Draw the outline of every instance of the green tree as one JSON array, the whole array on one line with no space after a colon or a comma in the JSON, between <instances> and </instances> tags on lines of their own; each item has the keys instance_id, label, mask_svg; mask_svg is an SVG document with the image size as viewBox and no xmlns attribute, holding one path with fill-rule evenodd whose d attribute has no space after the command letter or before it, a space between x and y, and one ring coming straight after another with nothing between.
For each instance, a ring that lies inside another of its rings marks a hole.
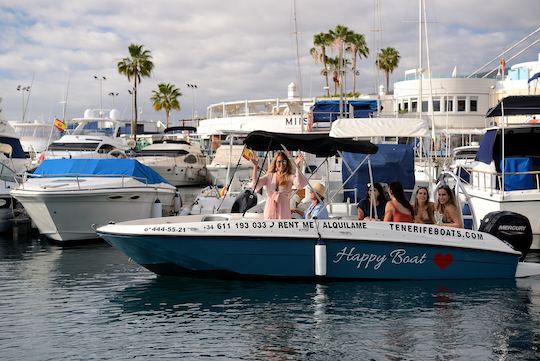
<instances>
[{"instance_id":1,"label":"green tree","mask_svg":"<svg viewBox=\"0 0 540 361\"><path fill-rule=\"evenodd\" d=\"M377 57L376 64L379 69L385 72L386 85L387 93L389 90L389 77L392 72L398 67L400 56L399 52L395 48L387 47L388 48L381 49Z\"/></svg>"},{"instance_id":2,"label":"green tree","mask_svg":"<svg viewBox=\"0 0 540 361\"><path fill-rule=\"evenodd\" d=\"M369 54L369 50L367 46L364 34L355 33L351 35L346 51L352 54L352 62L353 84L353 94L357 93L356 92L356 88L357 66L357 58L361 59L366 58Z\"/></svg>"},{"instance_id":3,"label":"green tree","mask_svg":"<svg viewBox=\"0 0 540 361\"><path fill-rule=\"evenodd\" d=\"M154 110L158 111L163 110L165 111L166 124L166 128L170 127L169 126L169 118L171 110L180 110L180 103L178 99L182 94L179 89L172 84L166 83L159 83L158 86L158 90L154 90L153 89L151 99Z\"/></svg>"},{"instance_id":4,"label":"green tree","mask_svg":"<svg viewBox=\"0 0 540 361\"><path fill-rule=\"evenodd\" d=\"M336 51L338 55L337 70L337 74L339 74L340 93L343 94L343 82L342 75L344 72L342 68L344 56L345 46L350 43L355 33L347 27L343 25L337 25L334 29L329 31L332 41L332 46Z\"/></svg>"},{"instance_id":5,"label":"green tree","mask_svg":"<svg viewBox=\"0 0 540 361\"><path fill-rule=\"evenodd\" d=\"M137 90L142 78L150 76L154 66L152 59L151 51L144 49L144 45L130 44L128 48L129 56L124 58L118 62L117 67L119 73L126 76L129 82L133 80L133 96L134 118L131 123L131 135L134 140L136 140L138 115L137 109Z\"/></svg>"},{"instance_id":6,"label":"green tree","mask_svg":"<svg viewBox=\"0 0 540 361\"><path fill-rule=\"evenodd\" d=\"M326 52L326 48L332 44L332 40L331 36L327 33L322 32L314 35L313 39L313 43L314 47L310 49L310 53L316 64L320 62L323 64L323 69L320 73L325 76L326 92L326 96L330 95L327 64L326 62L327 58Z\"/></svg>"}]
</instances>

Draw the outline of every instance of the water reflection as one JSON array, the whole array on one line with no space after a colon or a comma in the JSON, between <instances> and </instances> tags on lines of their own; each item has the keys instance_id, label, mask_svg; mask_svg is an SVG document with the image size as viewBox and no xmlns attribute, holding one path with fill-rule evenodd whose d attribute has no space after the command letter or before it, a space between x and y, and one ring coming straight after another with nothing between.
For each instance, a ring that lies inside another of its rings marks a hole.
<instances>
[{"instance_id":1,"label":"water reflection","mask_svg":"<svg viewBox=\"0 0 540 361\"><path fill-rule=\"evenodd\" d=\"M0 292L5 308L0 308L0 338L8 348L10 358L57 359L70 355L74 359L91 359L94 354L106 359L204 358L266 360L300 359L319 360L336 359L432 359L443 360L466 359L537 359L540 346L540 279L473 281L367 282L296 283L259 281L245 281L158 277L131 262L122 254L105 244L70 247L61 247L38 241L15 242L0 239Z\"/></svg>"}]
</instances>

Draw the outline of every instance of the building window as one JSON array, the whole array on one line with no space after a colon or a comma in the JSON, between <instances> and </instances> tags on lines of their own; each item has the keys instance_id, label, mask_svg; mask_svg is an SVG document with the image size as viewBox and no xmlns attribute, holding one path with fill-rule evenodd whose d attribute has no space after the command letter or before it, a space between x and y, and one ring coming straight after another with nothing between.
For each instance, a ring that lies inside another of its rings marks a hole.
<instances>
[{"instance_id":1,"label":"building window","mask_svg":"<svg viewBox=\"0 0 540 361\"><path fill-rule=\"evenodd\" d=\"M412 98L411 101L411 112L417 112L417 98Z\"/></svg>"},{"instance_id":2,"label":"building window","mask_svg":"<svg viewBox=\"0 0 540 361\"><path fill-rule=\"evenodd\" d=\"M458 112L462 112L466 111L466 97L458 97L457 104L457 110Z\"/></svg>"},{"instance_id":3,"label":"building window","mask_svg":"<svg viewBox=\"0 0 540 361\"><path fill-rule=\"evenodd\" d=\"M444 107L444 111L447 112L452 112L453 110L453 99L449 97L446 97L445 100Z\"/></svg>"},{"instance_id":4,"label":"building window","mask_svg":"<svg viewBox=\"0 0 540 361\"><path fill-rule=\"evenodd\" d=\"M403 105L403 110L404 112L408 112L409 108L409 104L408 102L404 102Z\"/></svg>"},{"instance_id":5,"label":"building window","mask_svg":"<svg viewBox=\"0 0 540 361\"><path fill-rule=\"evenodd\" d=\"M440 102L441 99L438 97L434 97L433 100L433 111L435 112L439 112L441 111Z\"/></svg>"},{"instance_id":6,"label":"building window","mask_svg":"<svg viewBox=\"0 0 540 361\"><path fill-rule=\"evenodd\" d=\"M477 98L471 98L470 101L470 112L477 112L478 110L477 104L478 102Z\"/></svg>"},{"instance_id":7,"label":"building window","mask_svg":"<svg viewBox=\"0 0 540 361\"><path fill-rule=\"evenodd\" d=\"M422 112L428 112L428 106L429 102L426 100L424 101L422 101Z\"/></svg>"}]
</instances>

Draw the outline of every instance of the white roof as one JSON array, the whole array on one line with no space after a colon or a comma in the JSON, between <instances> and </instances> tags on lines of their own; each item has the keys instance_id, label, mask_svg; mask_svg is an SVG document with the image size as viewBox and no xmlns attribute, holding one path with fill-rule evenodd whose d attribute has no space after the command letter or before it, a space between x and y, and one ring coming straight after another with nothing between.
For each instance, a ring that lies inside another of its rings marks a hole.
<instances>
[{"instance_id":1,"label":"white roof","mask_svg":"<svg viewBox=\"0 0 540 361\"><path fill-rule=\"evenodd\" d=\"M376 118L344 118L338 119L332 123L332 127L330 132L330 136L338 138L363 137L380 137L384 136L397 137L426 137L430 136L429 125L425 119L411 118L387 118L380 117Z\"/></svg>"}]
</instances>

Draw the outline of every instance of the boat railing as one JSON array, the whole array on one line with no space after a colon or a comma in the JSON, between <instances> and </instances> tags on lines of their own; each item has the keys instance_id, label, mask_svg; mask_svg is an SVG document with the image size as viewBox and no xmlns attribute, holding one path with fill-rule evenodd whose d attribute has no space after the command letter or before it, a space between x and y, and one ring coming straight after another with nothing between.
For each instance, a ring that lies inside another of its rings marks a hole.
<instances>
[{"instance_id":1,"label":"boat railing","mask_svg":"<svg viewBox=\"0 0 540 361\"><path fill-rule=\"evenodd\" d=\"M515 172L504 172L505 182L505 192L513 190L536 190L540 192L540 170L533 170L535 171ZM503 181L503 173L486 170L471 170L470 184L473 189L495 192L500 192ZM518 176L523 179L530 177L534 182L528 182L521 187L516 187L512 189L507 189L508 179L513 176Z\"/></svg>"},{"instance_id":2,"label":"boat railing","mask_svg":"<svg viewBox=\"0 0 540 361\"><path fill-rule=\"evenodd\" d=\"M142 183L145 188L151 186L147 178L143 177L133 176L129 175L107 174L91 174L87 175L81 174L57 174L37 175L25 172L22 179L21 188L25 189L26 181L30 178L60 178L65 179L67 178L76 180L78 190L88 190L95 189L95 187L84 187L84 183L86 178L121 178L121 188L140 188L140 185L134 186L127 186L126 183L129 180L136 180ZM48 185L47 188L55 188L55 185Z\"/></svg>"}]
</instances>

